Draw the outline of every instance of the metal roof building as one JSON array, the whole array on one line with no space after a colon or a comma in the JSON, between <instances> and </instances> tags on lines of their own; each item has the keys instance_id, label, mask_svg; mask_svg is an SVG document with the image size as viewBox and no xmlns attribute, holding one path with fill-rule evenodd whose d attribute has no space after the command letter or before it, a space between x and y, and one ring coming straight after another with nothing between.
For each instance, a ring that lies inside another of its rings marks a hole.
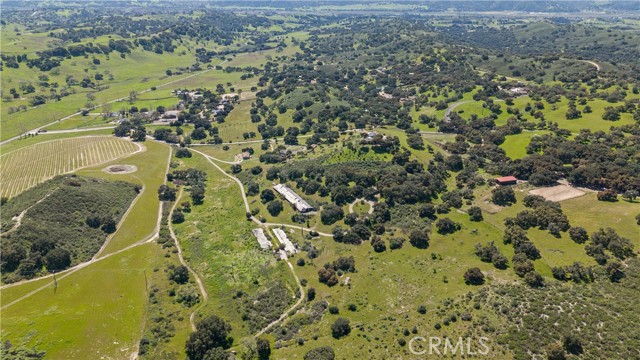
<instances>
[{"instance_id":1,"label":"metal roof building","mask_svg":"<svg viewBox=\"0 0 640 360\"><path fill-rule=\"evenodd\" d=\"M283 184L278 184L273 186L274 190L281 195L299 211L304 213L305 212L312 211L313 207L310 205L303 199L292 190Z\"/></svg>"}]
</instances>

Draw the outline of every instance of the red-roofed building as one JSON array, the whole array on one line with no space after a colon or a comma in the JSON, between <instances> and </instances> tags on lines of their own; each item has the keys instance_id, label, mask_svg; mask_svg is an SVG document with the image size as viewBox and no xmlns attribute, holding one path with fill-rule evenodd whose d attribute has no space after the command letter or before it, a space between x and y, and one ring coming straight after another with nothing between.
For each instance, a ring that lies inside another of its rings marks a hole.
<instances>
[{"instance_id":1,"label":"red-roofed building","mask_svg":"<svg viewBox=\"0 0 640 360\"><path fill-rule=\"evenodd\" d=\"M517 178L513 176L503 176L505 177L500 177L495 179L496 183L500 185L513 185L517 183Z\"/></svg>"}]
</instances>

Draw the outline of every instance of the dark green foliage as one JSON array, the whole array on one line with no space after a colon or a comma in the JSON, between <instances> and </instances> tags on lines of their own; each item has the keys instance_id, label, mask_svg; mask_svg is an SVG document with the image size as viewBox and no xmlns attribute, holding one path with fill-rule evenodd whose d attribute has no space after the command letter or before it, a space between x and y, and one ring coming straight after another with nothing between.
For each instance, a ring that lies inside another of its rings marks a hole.
<instances>
[{"instance_id":1,"label":"dark green foliage","mask_svg":"<svg viewBox=\"0 0 640 360\"><path fill-rule=\"evenodd\" d=\"M413 230L410 234L409 239L410 243L415 247L421 249L426 249L429 245L429 237L427 232L423 230Z\"/></svg>"},{"instance_id":2,"label":"dark green foliage","mask_svg":"<svg viewBox=\"0 0 640 360\"><path fill-rule=\"evenodd\" d=\"M483 217L481 208L477 206L473 206L468 209L468 212L470 220L471 221L475 222L482 221Z\"/></svg>"},{"instance_id":3,"label":"dark green foliage","mask_svg":"<svg viewBox=\"0 0 640 360\"><path fill-rule=\"evenodd\" d=\"M402 247L405 240L402 238L394 237L389 239L389 243L390 247L391 250L403 248Z\"/></svg>"},{"instance_id":4,"label":"dark green foliage","mask_svg":"<svg viewBox=\"0 0 640 360\"><path fill-rule=\"evenodd\" d=\"M547 359L550 360L564 360L566 359L565 352L563 348L559 343L555 342L550 344L547 348Z\"/></svg>"},{"instance_id":5,"label":"dark green foliage","mask_svg":"<svg viewBox=\"0 0 640 360\"><path fill-rule=\"evenodd\" d=\"M172 223L177 224L184 222L185 218L184 213L181 211L176 210L176 211L173 212L171 218Z\"/></svg>"},{"instance_id":6,"label":"dark green foliage","mask_svg":"<svg viewBox=\"0 0 640 360\"><path fill-rule=\"evenodd\" d=\"M275 200L270 202L267 206L267 209L269 213L273 216L277 216L284 209L282 201L278 200Z\"/></svg>"},{"instance_id":7,"label":"dark green foliage","mask_svg":"<svg viewBox=\"0 0 640 360\"><path fill-rule=\"evenodd\" d=\"M467 270L464 275L465 282L466 284L475 285L480 285L484 283L484 275L480 269L476 267Z\"/></svg>"},{"instance_id":8,"label":"dark green foliage","mask_svg":"<svg viewBox=\"0 0 640 360\"><path fill-rule=\"evenodd\" d=\"M61 248L54 248L48 252L44 258L45 265L50 272L63 270L67 268L71 263L71 257L70 253L66 250Z\"/></svg>"},{"instance_id":9,"label":"dark green foliage","mask_svg":"<svg viewBox=\"0 0 640 360\"><path fill-rule=\"evenodd\" d=\"M169 279L179 284L184 284L188 282L190 275L188 270L185 266L181 265L178 265L169 271Z\"/></svg>"},{"instance_id":10,"label":"dark green foliage","mask_svg":"<svg viewBox=\"0 0 640 360\"><path fill-rule=\"evenodd\" d=\"M423 150L424 148L424 142L420 134L412 134L407 137L407 144L413 149L419 150Z\"/></svg>"},{"instance_id":11,"label":"dark green foliage","mask_svg":"<svg viewBox=\"0 0 640 360\"><path fill-rule=\"evenodd\" d=\"M386 249L386 245L384 241L380 237L376 236L375 236L371 238L371 244L375 252L384 252Z\"/></svg>"},{"instance_id":12,"label":"dark green foliage","mask_svg":"<svg viewBox=\"0 0 640 360\"><path fill-rule=\"evenodd\" d=\"M350 322L348 319L343 318L339 318L335 320L335 321L331 326L331 331L332 335L334 338L339 339L343 337L348 335L351 331Z\"/></svg>"},{"instance_id":13,"label":"dark green foliage","mask_svg":"<svg viewBox=\"0 0 640 360\"><path fill-rule=\"evenodd\" d=\"M608 190L601 191L597 193L597 198L599 201L616 202L618 201L617 194L615 190L611 189L606 189Z\"/></svg>"},{"instance_id":14,"label":"dark green foliage","mask_svg":"<svg viewBox=\"0 0 640 360\"><path fill-rule=\"evenodd\" d=\"M500 186L492 189L492 200L495 204L503 206L510 206L516 202L515 192L511 186Z\"/></svg>"},{"instance_id":15,"label":"dark green foliage","mask_svg":"<svg viewBox=\"0 0 640 360\"><path fill-rule=\"evenodd\" d=\"M630 240L620 236L616 232L616 231L610 228L603 229L602 228L592 234L591 237L590 242L586 249L588 254L595 257L598 254L602 254L604 249L610 251L616 258L624 260L624 259L635 256L634 251L634 247ZM589 251L592 249L599 249L601 250Z\"/></svg>"},{"instance_id":16,"label":"dark green foliage","mask_svg":"<svg viewBox=\"0 0 640 360\"><path fill-rule=\"evenodd\" d=\"M311 287L307 289L307 301L312 301L314 300L316 296L316 292L315 288Z\"/></svg>"},{"instance_id":17,"label":"dark green foliage","mask_svg":"<svg viewBox=\"0 0 640 360\"><path fill-rule=\"evenodd\" d=\"M571 280L577 283L589 283L594 281L594 275L592 267L585 267L582 263L578 262L574 262L572 265L563 267L556 267L552 268L552 273L554 277L559 280L564 281Z\"/></svg>"},{"instance_id":18,"label":"dark green foliage","mask_svg":"<svg viewBox=\"0 0 640 360\"><path fill-rule=\"evenodd\" d=\"M494 244L494 242L491 242L486 245L488 246L483 246L480 244L476 244L475 249L475 254L480 257L481 261L485 262L489 262L493 263L496 268L501 269L505 269L508 264L508 259L503 255L502 255Z\"/></svg>"},{"instance_id":19,"label":"dark green foliage","mask_svg":"<svg viewBox=\"0 0 640 360\"><path fill-rule=\"evenodd\" d=\"M574 226L569 229L569 234L571 239L575 242L579 244L585 243L589 238L587 231L583 228L578 226Z\"/></svg>"},{"instance_id":20,"label":"dark green foliage","mask_svg":"<svg viewBox=\"0 0 640 360\"><path fill-rule=\"evenodd\" d=\"M107 234L116 230L116 224L137 195L134 184L66 175L57 177L39 185L9 200L2 208L1 217L3 226L7 229L13 224L12 218L31 206L22 220L21 224L15 231L0 238L2 253L0 265L4 282L12 282L38 275L45 264L49 270L61 270L69 266L89 260L100 248ZM86 224L89 218L92 226ZM48 257L49 252L58 249Z\"/></svg>"},{"instance_id":21,"label":"dark green foliage","mask_svg":"<svg viewBox=\"0 0 640 360\"><path fill-rule=\"evenodd\" d=\"M261 192L260 196L262 203L266 203L275 199L275 193L270 189L265 189Z\"/></svg>"},{"instance_id":22,"label":"dark green foliage","mask_svg":"<svg viewBox=\"0 0 640 360\"><path fill-rule=\"evenodd\" d=\"M160 201L175 201L176 199L176 189L169 187L165 185L161 185L158 190L158 197Z\"/></svg>"},{"instance_id":23,"label":"dark green foliage","mask_svg":"<svg viewBox=\"0 0 640 360\"><path fill-rule=\"evenodd\" d=\"M211 359L220 359L218 350L210 351L216 348L228 349L231 345L233 341L229 336L232 327L219 317L212 315L197 323L196 327L196 331L192 333L186 343L186 352L188 360L205 360L207 356Z\"/></svg>"},{"instance_id":24,"label":"dark green foliage","mask_svg":"<svg viewBox=\"0 0 640 360\"><path fill-rule=\"evenodd\" d=\"M529 271L524 277L525 282L530 286L534 288L542 287L545 285L543 279L541 275L534 271Z\"/></svg>"},{"instance_id":25,"label":"dark green foliage","mask_svg":"<svg viewBox=\"0 0 640 360\"><path fill-rule=\"evenodd\" d=\"M323 346L325 347L320 347L309 350L304 356L304 360L335 360L335 354L333 348L327 346Z\"/></svg>"},{"instance_id":26,"label":"dark green foliage","mask_svg":"<svg viewBox=\"0 0 640 360\"><path fill-rule=\"evenodd\" d=\"M344 217L344 213L343 209L339 206L330 204L323 206L321 213L321 219L322 223L326 225L330 225L338 221Z\"/></svg>"},{"instance_id":27,"label":"dark green foliage","mask_svg":"<svg viewBox=\"0 0 640 360\"><path fill-rule=\"evenodd\" d=\"M355 266L355 261L353 256L348 256L350 257L340 257L332 263L332 268L337 271L350 272L354 272L356 271Z\"/></svg>"},{"instance_id":28,"label":"dark green foliage","mask_svg":"<svg viewBox=\"0 0 640 360\"><path fill-rule=\"evenodd\" d=\"M256 338L256 351L258 355L258 359L261 360L266 360L270 358L271 354L271 349L269 340L261 337L257 337L259 338Z\"/></svg>"},{"instance_id":29,"label":"dark green foliage","mask_svg":"<svg viewBox=\"0 0 640 360\"><path fill-rule=\"evenodd\" d=\"M192 153L186 148L178 148L180 149L176 150L175 156L178 158L190 158L192 157Z\"/></svg>"},{"instance_id":30,"label":"dark green foliage","mask_svg":"<svg viewBox=\"0 0 640 360\"><path fill-rule=\"evenodd\" d=\"M319 283L325 283L326 285L330 287L336 285L339 281L339 280L334 269L332 268L322 268L318 270Z\"/></svg>"},{"instance_id":31,"label":"dark green foliage","mask_svg":"<svg viewBox=\"0 0 640 360\"><path fill-rule=\"evenodd\" d=\"M563 343L564 350L573 355L578 355L583 353L583 347L580 338L575 335L571 334L564 336Z\"/></svg>"},{"instance_id":32,"label":"dark green foliage","mask_svg":"<svg viewBox=\"0 0 640 360\"><path fill-rule=\"evenodd\" d=\"M616 261L612 261L608 263L607 263L605 267L605 268L607 275L612 282L617 282L621 280L625 275L623 271L623 267L621 263Z\"/></svg>"},{"instance_id":33,"label":"dark green foliage","mask_svg":"<svg viewBox=\"0 0 640 360\"><path fill-rule=\"evenodd\" d=\"M440 218L436 223L436 227L439 234L451 234L457 231L461 228L461 225L448 218Z\"/></svg>"}]
</instances>

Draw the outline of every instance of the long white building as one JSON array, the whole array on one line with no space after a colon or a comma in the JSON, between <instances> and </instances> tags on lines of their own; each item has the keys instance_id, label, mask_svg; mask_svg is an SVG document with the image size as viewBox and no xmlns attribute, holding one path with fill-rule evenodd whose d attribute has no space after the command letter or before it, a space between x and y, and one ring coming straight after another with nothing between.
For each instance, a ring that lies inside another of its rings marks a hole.
<instances>
[{"instance_id":1,"label":"long white building","mask_svg":"<svg viewBox=\"0 0 640 360\"><path fill-rule=\"evenodd\" d=\"M314 210L314 208L298 195L290 188L283 184L278 184L273 186L274 190L284 197L285 199L295 207L295 209L301 212L306 212Z\"/></svg>"},{"instance_id":2,"label":"long white building","mask_svg":"<svg viewBox=\"0 0 640 360\"><path fill-rule=\"evenodd\" d=\"M293 254L298 253L296 248L293 244L288 238L284 230L277 228L273 228L273 232L280 243L284 245L286 253Z\"/></svg>"},{"instance_id":3,"label":"long white building","mask_svg":"<svg viewBox=\"0 0 640 360\"><path fill-rule=\"evenodd\" d=\"M261 248L264 249L269 249L272 247L272 243L267 238L262 228L257 228L252 230L253 235L255 236L259 243Z\"/></svg>"}]
</instances>

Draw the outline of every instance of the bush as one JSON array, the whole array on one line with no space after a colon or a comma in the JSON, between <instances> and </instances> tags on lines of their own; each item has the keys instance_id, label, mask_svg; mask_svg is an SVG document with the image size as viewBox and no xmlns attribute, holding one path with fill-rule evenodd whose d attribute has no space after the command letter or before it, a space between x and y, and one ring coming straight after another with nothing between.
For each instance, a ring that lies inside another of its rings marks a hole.
<instances>
[{"instance_id":1,"label":"bush","mask_svg":"<svg viewBox=\"0 0 640 360\"><path fill-rule=\"evenodd\" d=\"M424 315L425 313L426 315L427 310L425 305L420 305L417 310L418 312L419 313Z\"/></svg>"},{"instance_id":2,"label":"bush","mask_svg":"<svg viewBox=\"0 0 640 360\"><path fill-rule=\"evenodd\" d=\"M380 237L376 236L373 236L371 240L371 244L375 252L384 252L386 249L386 245L384 241Z\"/></svg>"},{"instance_id":3,"label":"bush","mask_svg":"<svg viewBox=\"0 0 640 360\"><path fill-rule=\"evenodd\" d=\"M303 360L335 360L335 354L332 348L328 346L323 347L315 348L308 351L304 356Z\"/></svg>"},{"instance_id":4,"label":"bush","mask_svg":"<svg viewBox=\"0 0 640 360\"><path fill-rule=\"evenodd\" d=\"M186 148L179 148L176 152L175 156L178 158L190 158L192 157L192 153Z\"/></svg>"},{"instance_id":5,"label":"bush","mask_svg":"<svg viewBox=\"0 0 640 360\"><path fill-rule=\"evenodd\" d=\"M349 320L344 318L339 318L332 324L331 329L332 335L335 339L339 339L343 337L348 335L350 333L351 329Z\"/></svg>"},{"instance_id":6,"label":"bush","mask_svg":"<svg viewBox=\"0 0 640 360\"><path fill-rule=\"evenodd\" d=\"M71 257L70 253L66 250L59 248L54 248L48 252L44 259L44 261L48 271L57 271L66 269L71 263Z\"/></svg>"},{"instance_id":7,"label":"bush","mask_svg":"<svg viewBox=\"0 0 640 360\"><path fill-rule=\"evenodd\" d=\"M307 301L312 301L314 300L316 296L316 292L315 288L311 287L307 289Z\"/></svg>"},{"instance_id":8,"label":"bush","mask_svg":"<svg viewBox=\"0 0 640 360\"><path fill-rule=\"evenodd\" d=\"M175 224L179 224L184 222L185 221L185 217L182 211L177 211L177 210L172 213L172 223Z\"/></svg>"},{"instance_id":9,"label":"bush","mask_svg":"<svg viewBox=\"0 0 640 360\"><path fill-rule=\"evenodd\" d=\"M421 249L426 249L429 245L429 237L427 232L423 230L413 230L410 234L409 239L410 243L415 247Z\"/></svg>"},{"instance_id":10,"label":"bush","mask_svg":"<svg viewBox=\"0 0 640 360\"><path fill-rule=\"evenodd\" d=\"M340 220L344 217L344 213L343 209L339 206L333 204L329 204L324 206L320 214L322 223L325 225L331 225Z\"/></svg>"},{"instance_id":11,"label":"bush","mask_svg":"<svg viewBox=\"0 0 640 360\"><path fill-rule=\"evenodd\" d=\"M389 245L391 250L399 249L402 248L403 244L405 240L402 238L394 237L389 239Z\"/></svg>"},{"instance_id":12,"label":"bush","mask_svg":"<svg viewBox=\"0 0 640 360\"><path fill-rule=\"evenodd\" d=\"M614 202L618 201L617 194L614 190L610 189L608 189L597 193L597 199L600 201Z\"/></svg>"},{"instance_id":13,"label":"bush","mask_svg":"<svg viewBox=\"0 0 640 360\"><path fill-rule=\"evenodd\" d=\"M473 206L468 209L468 213L471 221L475 222L484 220L483 219L483 217L481 208L477 206Z\"/></svg>"},{"instance_id":14,"label":"bush","mask_svg":"<svg viewBox=\"0 0 640 360\"><path fill-rule=\"evenodd\" d=\"M482 285L484 282L484 275L480 269L476 267L467 270L464 275L465 282L466 284L477 285Z\"/></svg>"},{"instance_id":15,"label":"bush","mask_svg":"<svg viewBox=\"0 0 640 360\"><path fill-rule=\"evenodd\" d=\"M328 309L330 313L330 314L334 314L334 315L339 313L339 308L337 306L333 305L328 308Z\"/></svg>"},{"instance_id":16,"label":"bush","mask_svg":"<svg viewBox=\"0 0 640 360\"><path fill-rule=\"evenodd\" d=\"M441 218L443 219L439 219L436 223L436 226L438 233L443 235L445 234L449 234L453 233L457 231L461 228L460 224L455 222L448 218Z\"/></svg>"},{"instance_id":17,"label":"bush","mask_svg":"<svg viewBox=\"0 0 640 360\"><path fill-rule=\"evenodd\" d=\"M514 189L510 186L500 186L492 189L492 202L498 205L505 206L509 206L516 203L516 199Z\"/></svg>"},{"instance_id":18,"label":"bush","mask_svg":"<svg viewBox=\"0 0 640 360\"><path fill-rule=\"evenodd\" d=\"M585 243L589 238L587 231L584 228L576 226L570 228L569 231L570 238L575 242L579 244Z\"/></svg>"},{"instance_id":19,"label":"bush","mask_svg":"<svg viewBox=\"0 0 640 360\"><path fill-rule=\"evenodd\" d=\"M183 265L179 265L175 267L169 272L169 280L171 280L179 284L184 284L188 282L189 278L189 273L188 269L184 266Z\"/></svg>"},{"instance_id":20,"label":"bush","mask_svg":"<svg viewBox=\"0 0 640 360\"><path fill-rule=\"evenodd\" d=\"M577 336L570 334L566 336L565 336L563 340L563 347L565 350L567 352L574 355L578 355L582 354L583 350L582 344L580 339Z\"/></svg>"},{"instance_id":21,"label":"bush","mask_svg":"<svg viewBox=\"0 0 640 360\"><path fill-rule=\"evenodd\" d=\"M217 348L228 349L234 340L228 336L232 327L219 317L212 315L199 322L196 326L196 331L192 333L186 343L186 352L188 360L203 360L210 350Z\"/></svg>"},{"instance_id":22,"label":"bush","mask_svg":"<svg viewBox=\"0 0 640 360\"><path fill-rule=\"evenodd\" d=\"M274 200L276 201L272 201L267 205L267 209L270 214L275 217L276 216L280 214L281 211L282 213L283 207L283 203L279 200Z\"/></svg>"}]
</instances>

